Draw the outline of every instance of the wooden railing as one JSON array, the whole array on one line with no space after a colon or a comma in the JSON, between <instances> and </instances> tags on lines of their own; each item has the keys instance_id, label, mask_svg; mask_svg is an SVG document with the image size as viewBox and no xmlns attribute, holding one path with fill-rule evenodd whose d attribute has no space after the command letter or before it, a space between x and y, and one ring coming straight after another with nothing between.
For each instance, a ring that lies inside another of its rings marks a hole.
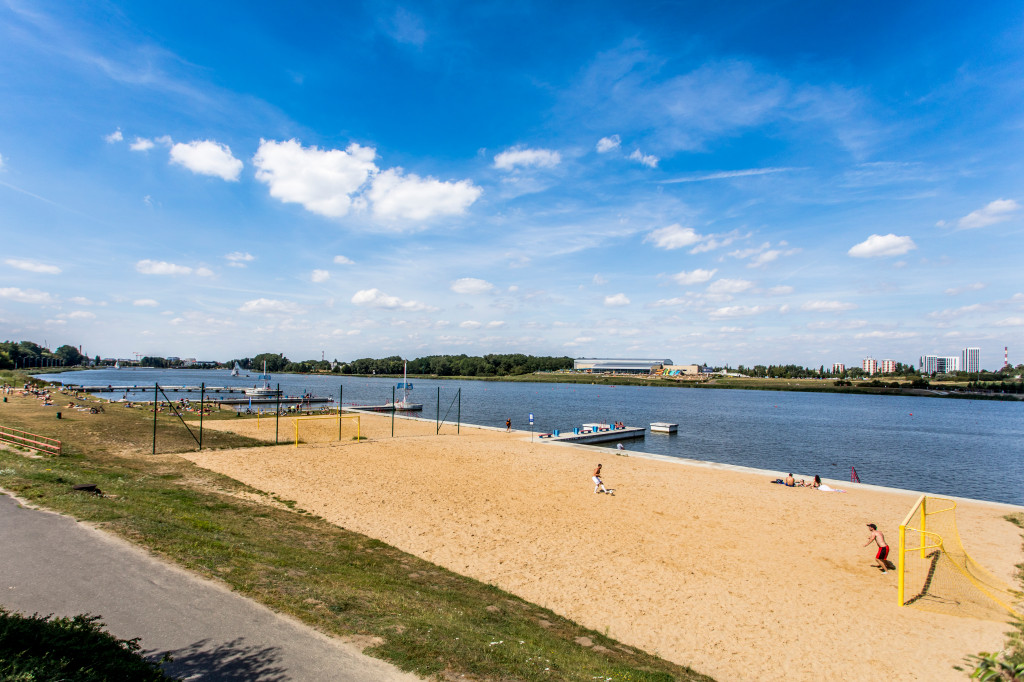
<instances>
[{"instance_id":1,"label":"wooden railing","mask_svg":"<svg viewBox=\"0 0 1024 682\"><path fill-rule=\"evenodd\" d=\"M60 456L62 453L62 441L49 438L23 431L0 425L0 442L5 442L33 449L42 452Z\"/></svg>"}]
</instances>

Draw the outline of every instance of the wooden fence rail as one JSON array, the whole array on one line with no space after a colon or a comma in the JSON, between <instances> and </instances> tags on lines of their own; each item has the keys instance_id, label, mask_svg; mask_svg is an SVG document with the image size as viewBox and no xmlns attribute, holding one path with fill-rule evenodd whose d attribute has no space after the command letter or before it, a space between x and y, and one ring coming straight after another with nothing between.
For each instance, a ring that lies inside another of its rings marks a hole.
<instances>
[{"instance_id":1,"label":"wooden fence rail","mask_svg":"<svg viewBox=\"0 0 1024 682\"><path fill-rule=\"evenodd\" d=\"M5 442L33 449L58 456L62 454L62 441L49 438L23 431L0 425L0 442Z\"/></svg>"}]
</instances>

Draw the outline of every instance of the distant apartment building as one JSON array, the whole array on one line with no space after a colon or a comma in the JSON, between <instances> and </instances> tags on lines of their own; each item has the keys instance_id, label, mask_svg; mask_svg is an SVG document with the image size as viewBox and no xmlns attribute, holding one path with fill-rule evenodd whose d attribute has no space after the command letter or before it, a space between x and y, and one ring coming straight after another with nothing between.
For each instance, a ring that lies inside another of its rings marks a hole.
<instances>
[{"instance_id":1,"label":"distant apartment building","mask_svg":"<svg viewBox=\"0 0 1024 682\"><path fill-rule=\"evenodd\" d=\"M980 348L974 347L969 347L962 350L961 355L961 369L969 373L976 373L980 372Z\"/></svg>"},{"instance_id":2,"label":"distant apartment building","mask_svg":"<svg viewBox=\"0 0 1024 682\"><path fill-rule=\"evenodd\" d=\"M832 368L832 374L841 374L845 372L846 368L844 363L833 363Z\"/></svg>"},{"instance_id":3,"label":"distant apartment building","mask_svg":"<svg viewBox=\"0 0 1024 682\"><path fill-rule=\"evenodd\" d=\"M885 359L880 364L880 372L883 374L891 374L896 372L896 368L897 362L890 359Z\"/></svg>"},{"instance_id":4,"label":"distant apartment building","mask_svg":"<svg viewBox=\"0 0 1024 682\"><path fill-rule=\"evenodd\" d=\"M928 374L936 373L940 374L960 371L960 357L948 357L933 355L925 355L920 358L919 368L923 373Z\"/></svg>"},{"instance_id":5,"label":"distant apartment building","mask_svg":"<svg viewBox=\"0 0 1024 682\"><path fill-rule=\"evenodd\" d=\"M869 357L864 359L862 364L862 368L867 374L872 375L877 374L878 368L877 361L873 358Z\"/></svg>"}]
</instances>

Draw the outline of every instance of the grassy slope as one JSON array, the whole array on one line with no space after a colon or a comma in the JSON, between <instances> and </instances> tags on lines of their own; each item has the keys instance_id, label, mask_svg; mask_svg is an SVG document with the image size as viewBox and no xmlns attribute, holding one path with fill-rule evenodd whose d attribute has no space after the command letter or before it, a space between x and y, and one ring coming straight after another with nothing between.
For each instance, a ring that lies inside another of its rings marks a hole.
<instances>
[{"instance_id":1,"label":"grassy slope","mask_svg":"<svg viewBox=\"0 0 1024 682\"><path fill-rule=\"evenodd\" d=\"M67 397L46 409L34 398L15 397L0 406L0 424L64 440L66 455L33 459L12 450L0 450L0 486L38 505L96 523L200 574L223 581L237 591L327 632L368 642L367 652L420 674L447 679L508 680L706 680L710 678L623 645L496 588L453 573L367 537L344 530L224 476L201 469L172 453L195 449L195 443L176 419L162 413L158 424L157 455L151 455L153 432L152 414L113 406L97 416L66 409ZM206 431L203 447L220 448L261 445L235 435ZM72 484L97 483L107 496L102 498L71 491ZM59 421L53 415L59 408L65 416ZM586 636L594 646L576 642Z\"/></svg>"}]
</instances>

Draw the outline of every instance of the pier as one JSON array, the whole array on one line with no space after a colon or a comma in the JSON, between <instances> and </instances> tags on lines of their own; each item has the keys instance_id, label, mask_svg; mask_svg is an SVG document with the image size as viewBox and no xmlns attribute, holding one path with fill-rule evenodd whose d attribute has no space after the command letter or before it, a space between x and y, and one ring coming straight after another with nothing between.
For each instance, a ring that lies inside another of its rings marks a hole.
<instances>
[{"instance_id":1,"label":"pier","mask_svg":"<svg viewBox=\"0 0 1024 682\"><path fill-rule=\"evenodd\" d=\"M567 433L556 432L540 434L539 437L545 442L564 442L584 444L588 444L639 438L644 438L646 430L644 427L633 427L613 428L609 425L588 425Z\"/></svg>"}]
</instances>

